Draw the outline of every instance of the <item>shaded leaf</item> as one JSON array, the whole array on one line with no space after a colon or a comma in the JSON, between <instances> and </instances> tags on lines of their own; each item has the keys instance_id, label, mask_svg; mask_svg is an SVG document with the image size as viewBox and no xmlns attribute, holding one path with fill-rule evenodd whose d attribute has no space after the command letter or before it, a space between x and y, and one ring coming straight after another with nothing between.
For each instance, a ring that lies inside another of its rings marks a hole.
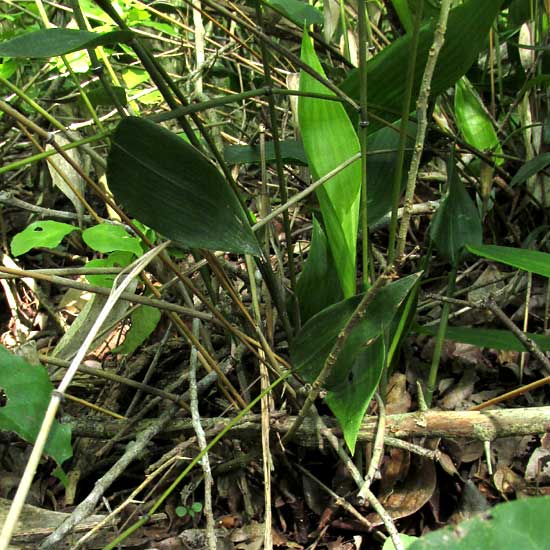
<instances>
[{"instance_id":1,"label":"shaded leaf","mask_svg":"<svg viewBox=\"0 0 550 550\"><path fill-rule=\"evenodd\" d=\"M472 345L482 348L488 348L512 351L524 352L526 349L513 333L507 330L465 327L447 327L445 335L445 339ZM525 333L526 337L534 341L539 347L544 352L550 351L550 336L530 333ZM413 330L420 334L435 336L439 328L431 326L422 326L416 325Z\"/></svg>"},{"instance_id":2,"label":"shaded leaf","mask_svg":"<svg viewBox=\"0 0 550 550\"><path fill-rule=\"evenodd\" d=\"M50 28L23 34L0 44L0 56L30 58L46 58L63 55L80 50L130 41L133 37L133 33L129 31L118 30L100 34L88 31L64 28Z\"/></svg>"},{"instance_id":3,"label":"shaded leaf","mask_svg":"<svg viewBox=\"0 0 550 550\"><path fill-rule=\"evenodd\" d=\"M385 363L385 350L383 338L380 337L370 345L357 357L348 373L346 383L341 385L340 390L327 392L326 401L340 425L347 445L352 455L354 454L357 437L362 421L371 400L378 386Z\"/></svg>"},{"instance_id":4,"label":"shaded leaf","mask_svg":"<svg viewBox=\"0 0 550 550\"><path fill-rule=\"evenodd\" d=\"M546 168L550 165L550 153L541 153L532 159L526 162L516 173L510 182L510 186L525 182L530 178Z\"/></svg>"},{"instance_id":5,"label":"shaded leaf","mask_svg":"<svg viewBox=\"0 0 550 550\"><path fill-rule=\"evenodd\" d=\"M345 297L350 297L355 293L356 263L356 246L358 226L361 177L360 164L356 161L319 188L316 193L320 204L329 244L338 272L339 278ZM305 150L308 156L310 168L315 179L322 177L359 151L360 147L356 132L344 109L340 103L321 99L300 96L298 103L299 107L299 124ZM324 76L324 72L315 53L310 37L304 32L302 43L302 59L317 72ZM335 94L306 73L302 72L300 78L300 90L312 93Z\"/></svg>"},{"instance_id":6,"label":"shaded leaf","mask_svg":"<svg viewBox=\"0 0 550 550\"><path fill-rule=\"evenodd\" d=\"M35 441L39 431L54 388L49 379L46 369L40 365L31 365L22 358L8 352L4 347L0 346L0 386L6 397L6 404L0 408L0 429L14 432L31 444ZM69 425L55 421L45 447L45 453L53 458L59 465L72 456L71 439L71 429Z\"/></svg>"},{"instance_id":7,"label":"shaded leaf","mask_svg":"<svg viewBox=\"0 0 550 550\"><path fill-rule=\"evenodd\" d=\"M532 497L497 505L490 510L490 514L483 515L460 523L456 526L444 528L426 535L422 537L411 546L409 550L470 550L474 548L484 549L501 548L513 548L517 550L543 550L547 548L550 535L550 523L547 519L548 510L550 506L550 496Z\"/></svg>"},{"instance_id":8,"label":"shaded leaf","mask_svg":"<svg viewBox=\"0 0 550 550\"><path fill-rule=\"evenodd\" d=\"M327 389L337 391L347 384L347 377L358 354L390 324L399 306L418 279L419 274L414 274L389 284L381 289L369 305L363 319L350 335L326 384ZM354 312L362 297L358 295L333 305L315 315L305 324L294 340L291 349L292 362L299 375L309 382L314 381L322 368L340 332Z\"/></svg>"},{"instance_id":9,"label":"shaded leaf","mask_svg":"<svg viewBox=\"0 0 550 550\"><path fill-rule=\"evenodd\" d=\"M156 327L161 317L160 311L155 308L147 306L141 306L133 312L130 317L131 321L131 325L130 329L125 335L123 343L114 349L112 353L130 354L134 352L150 335Z\"/></svg>"},{"instance_id":10,"label":"shaded leaf","mask_svg":"<svg viewBox=\"0 0 550 550\"><path fill-rule=\"evenodd\" d=\"M452 9L450 13L443 47L440 53L431 86L432 98L438 95L453 85L471 66L477 60L479 52L485 47L488 34L492 24L504 0L470 0ZM369 104L369 108L390 123L400 119L407 86L405 77L410 56L412 35L408 34L398 39L367 63ZM415 105L429 50L432 45L436 21L432 20L422 26L420 30L417 59L415 70L412 101L410 105ZM359 71L353 70L341 86L343 91L355 99L359 99ZM380 127L380 123L372 119L370 131Z\"/></svg>"},{"instance_id":11,"label":"shaded leaf","mask_svg":"<svg viewBox=\"0 0 550 550\"><path fill-rule=\"evenodd\" d=\"M318 25L322 25L324 20L322 15L319 10L312 6L302 0L264 0L266 4L276 9L297 25L302 28L306 25L307 26L316 24Z\"/></svg>"},{"instance_id":12,"label":"shaded leaf","mask_svg":"<svg viewBox=\"0 0 550 550\"><path fill-rule=\"evenodd\" d=\"M306 323L312 316L343 298L333 258L324 232L318 221L314 217L310 250L303 269L297 282L296 289L300 310L300 317L302 324Z\"/></svg>"},{"instance_id":13,"label":"shaded leaf","mask_svg":"<svg viewBox=\"0 0 550 550\"><path fill-rule=\"evenodd\" d=\"M449 192L440 205L433 218L430 227L430 236L442 257L455 267L464 256L464 248L466 244L478 245L482 240L482 226L478 210L463 185L457 173L453 158L448 163L448 169Z\"/></svg>"},{"instance_id":14,"label":"shaded leaf","mask_svg":"<svg viewBox=\"0 0 550 550\"><path fill-rule=\"evenodd\" d=\"M11 242L11 249L13 256L19 256L34 248L40 247L53 248L57 247L67 235L78 228L69 224L49 220L32 222L26 229L14 236Z\"/></svg>"},{"instance_id":15,"label":"shaded leaf","mask_svg":"<svg viewBox=\"0 0 550 550\"><path fill-rule=\"evenodd\" d=\"M229 164L259 164L261 158L259 145L231 145L224 148L224 159ZM282 160L287 163L292 164L307 165L308 161L302 143L296 140L284 140L279 143L281 151ZM272 141L266 141L265 146L265 157L267 162L271 162L276 160L274 145Z\"/></svg>"},{"instance_id":16,"label":"shaded leaf","mask_svg":"<svg viewBox=\"0 0 550 550\"><path fill-rule=\"evenodd\" d=\"M547 277L550 277L550 254L528 249L523 249L493 245L483 245L468 245L467 248L470 252L478 256L492 260L533 273Z\"/></svg>"},{"instance_id":17,"label":"shaded leaf","mask_svg":"<svg viewBox=\"0 0 550 550\"><path fill-rule=\"evenodd\" d=\"M113 136L107 171L109 185L116 198L130 213L148 226L187 247L260 255L261 251L238 199L215 166L200 152L173 133L154 123L134 117L128 117L120 122Z\"/></svg>"}]
</instances>

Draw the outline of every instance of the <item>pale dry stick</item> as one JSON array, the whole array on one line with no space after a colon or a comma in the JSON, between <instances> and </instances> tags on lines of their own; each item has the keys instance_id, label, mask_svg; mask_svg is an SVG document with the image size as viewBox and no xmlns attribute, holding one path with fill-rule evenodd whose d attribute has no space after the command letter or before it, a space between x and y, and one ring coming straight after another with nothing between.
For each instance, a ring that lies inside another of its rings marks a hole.
<instances>
[{"instance_id":1,"label":"pale dry stick","mask_svg":"<svg viewBox=\"0 0 550 550\"><path fill-rule=\"evenodd\" d=\"M201 12L201 4L200 0L193 0L192 4L193 6L193 30L195 42L195 48L196 68L197 72L200 72L202 67L205 62L205 29L203 23ZM200 73L195 82L195 93L200 97L203 93L203 81L202 76Z\"/></svg>"},{"instance_id":2,"label":"pale dry stick","mask_svg":"<svg viewBox=\"0 0 550 550\"><path fill-rule=\"evenodd\" d=\"M417 177L421 160L428 123L428 104L432 80L439 53L444 43L448 17L452 0L441 0L439 19L434 35L434 40L429 52L422 80L417 103L417 112L418 126L413 156L408 175L404 204L403 216L400 224L396 249L396 255L397 261L404 256L407 237L410 222Z\"/></svg>"},{"instance_id":3,"label":"pale dry stick","mask_svg":"<svg viewBox=\"0 0 550 550\"><path fill-rule=\"evenodd\" d=\"M383 454L385 438L386 424L386 416L384 403L377 392L376 399L379 408L378 415L378 424L373 446L373 450L366 477L365 478L364 483L359 492L358 497L363 500L366 498L366 492L370 487L373 481L379 466L380 460Z\"/></svg>"},{"instance_id":4,"label":"pale dry stick","mask_svg":"<svg viewBox=\"0 0 550 550\"><path fill-rule=\"evenodd\" d=\"M52 396L44 417L40 430L36 438L34 446L13 501L0 534L0 550L7 550L10 541L27 496L39 463L47 440L54 422L56 413L61 402L65 391L69 386L97 333L124 290L130 283L148 263L170 244L169 240L147 252L129 267L127 277L121 280L123 272L116 279L111 293L106 303L97 318L57 389L52 392Z\"/></svg>"},{"instance_id":5,"label":"pale dry stick","mask_svg":"<svg viewBox=\"0 0 550 550\"><path fill-rule=\"evenodd\" d=\"M531 298L532 282L532 273L529 272L527 275L527 285L525 297L525 307L523 323L523 331L525 334L528 330L529 312L529 306ZM521 385L523 382L523 377L525 365L527 358L527 352L522 352L520 360L519 381Z\"/></svg>"},{"instance_id":6,"label":"pale dry stick","mask_svg":"<svg viewBox=\"0 0 550 550\"><path fill-rule=\"evenodd\" d=\"M191 413L193 425L196 435L198 444L200 451L204 451L207 445L205 434L201 424L201 420L198 403L197 380L196 374L198 361L198 350L194 345L191 349L189 375L189 386ZM212 507L212 491L213 481L209 458L206 451L200 461L204 478L204 512L206 520L206 537L209 550L216 550L216 542L215 525ZM198 339L199 333L199 319L194 319L192 326L193 333Z\"/></svg>"}]
</instances>

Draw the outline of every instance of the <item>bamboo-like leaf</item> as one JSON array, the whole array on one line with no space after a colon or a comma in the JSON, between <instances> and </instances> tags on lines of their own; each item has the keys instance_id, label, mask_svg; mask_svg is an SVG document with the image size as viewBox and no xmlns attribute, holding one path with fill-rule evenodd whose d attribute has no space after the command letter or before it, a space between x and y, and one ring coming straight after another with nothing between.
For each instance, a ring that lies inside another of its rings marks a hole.
<instances>
[{"instance_id":1,"label":"bamboo-like leaf","mask_svg":"<svg viewBox=\"0 0 550 550\"><path fill-rule=\"evenodd\" d=\"M479 52L485 47L487 36L493 22L504 0L469 0L450 11L444 45L439 55L436 69L431 84L431 93L434 97L451 87L471 66L477 59ZM405 77L409 60L412 36L407 34L394 42L367 63L369 107L374 113L389 122L393 122L400 118L407 85ZM432 46L436 20L430 20L420 28L417 61L415 69L412 105L415 105L429 50ZM343 91L355 99L359 98L359 79L358 70L353 70L341 86ZM380 127L380 123L372 119L370 131Z\"/></svg>"},{"instance_id":2,"label":"bamboo-like leaf","mask_svg":"<svg viewBox=\"0 0 550 550\"><path fill-rule=\"evenodd\" d=\"M363 319L350 335L326 384L326 388L333 391L340 391L348 382L348 375L358 355L372 341L377 338L392 321L397 310L417 280L420 274L414 274L394 282L381 289L369 305ZM313 382L318 375L340 332L354 312L362 297L360 294L331 306L312 317L303 327L293 342L291 349L292 362L298 373L309 382Z\"/></svg>"},{"instance_id":3,"label":"bamboo-like leaf","mask_svg":"<svg viewBox=\"0 0 550 550\"><path fill-rule=\"evenodd\" d=\"M525 182L532 176L545 169L550 165L550 153L541 153L521 166L510 182L510 186Z\"/></svg>"},{"instance_id":4,"label":"bamboo-like leaf","mask_svg":"<svg viewBox=\"0 0 550 550\"><path fill-rule=\"evenodd\" d=\"M533 250L493 245L483 245L468 245L467 248L470 252L478 256L492 260L533 273L547 277L550 277L550 254Z\"/></svg>"},{"instance_id":5,"label":"bamboo-like leaf","mask_svg":"<svg viewBox=\"0 0 550 550\"><path fill-rule=\"evenodd\" d=\"M439 207L432 221L430 228L430 237L434 242L441 256L455 266L459 263L463 256L465 244L475 245L482 243L482 226L478 210L463 185L456 171L453 158L448 164L449 193Z\"/></svg>"},{"instance_id":6,"label":"bamboo-like leaf","mask_svg":"<svg viewBox=\"0 0 550 550\"><path fill-rule=\"evenodd\" d=\"M497 135L492 122L486 110L480 97L466 77L462 77L455 85L455 98L454 102L455 112L455 116L459 130L467 143L481 151L502 154L502 149ZM494 159L497 164L502 164L503 160L500 156Z\"/></svg>"},{"instance_id":7,"label":"bamboo-like leaf","mask_svg":"<svg viewBox=\"0 0 550 550\"><path fill-rule=\"evenodd\" d=\"M340 390L327 392L326 401L341 426L345 441L352 454L354 453L358 432L369 404L378 386L385 363L385 354L384 341L381 336L371 344L358 356L348 374L346 384L342 386Z\"/></svg>"},{"instance_id":8,"label":"bamboo-like leaf","mask_svg":"<svg viewBox=\"0 0 550 550\"><path fill-rule=\"evenodd\" d=\"M338 272L339 278L345 297L350 297L355 293L356 263L356 246L359 216L360 188L360 165L356 162L346 168L321 187L317 192L329 243ZM357 135L343 107L338 102L306 97L299 97L299 123L305 149L311 170L315 179L322 177L355 154L360 150ZM316 71L324 76L324 72L314 51L310 37L304 32L302 44L302 59ZM312 93L334 94L307 73L302 72L300 79L300 90Z\"/></svg>"},{"instance_id":9,"label":"bamboo-like leaf","mask_svg":"<svg viewBox=\"0 0 550 550\"><path fill-rule=\"evenodd\" d=\"M135 117L129 117L122 120L114 133L108 161L107 173L109 185L117 200L134 216L151 228L189 248L201 248L256 255L262 254L248 222L246 215L233 191L217 169L204 155L173 133L154 123Z\"/></svg>"},{"instance_id":10,"label":"bamboo-like leaf","mask_svg":"<svg viewBox=\"0 0 550 550\"><path fill-rule=\"evenodd\" d=\"M50 28L23 34L0 44L0 56L15 58L46 58L68 54L80 50L130 41L134 34L130 31L118 30L100 34L83 30L60 28Z\"/></svg>"}]
</instances>

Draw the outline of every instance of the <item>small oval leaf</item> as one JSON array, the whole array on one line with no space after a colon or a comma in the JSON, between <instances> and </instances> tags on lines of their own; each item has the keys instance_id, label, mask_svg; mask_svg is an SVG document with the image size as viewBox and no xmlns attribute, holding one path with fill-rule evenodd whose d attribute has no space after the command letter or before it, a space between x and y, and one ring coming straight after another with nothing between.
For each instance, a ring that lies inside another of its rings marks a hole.
<instances>
[{"instance_id":1,"label":"small oval leaf","mask_svg":"<svg viewBox=\"0 0 550 550\"><path fill-rule=\"evenodd\" d=\"M69 224L48 220L32 222L26 229L14 236L11 242L11 248L13 256L19 256L34 248L41 247L53 249L59 245L65 236L78 228Z\"/></svg>"}]
</instances>

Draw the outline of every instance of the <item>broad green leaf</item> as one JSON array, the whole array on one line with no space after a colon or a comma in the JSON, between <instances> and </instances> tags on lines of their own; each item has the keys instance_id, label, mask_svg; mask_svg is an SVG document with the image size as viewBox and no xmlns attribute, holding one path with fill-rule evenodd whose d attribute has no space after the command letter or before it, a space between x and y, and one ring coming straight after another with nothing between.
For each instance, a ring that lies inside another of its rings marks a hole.
<instances>
[{"instance_id":1,"label":"broad green leaf","mask_svg":"<svg viewBox=\"0 0 550 550\"><path fill-rule=\"evenodd\" d=\"M362 421L371 400L378 386L385 363L385 352L384 341L381 336L371 344L357 357L348 373L346 382L339 390L327 392L326 401L339 423L347 445L352 455L354 454L357 437Z\"/></svg>"},{"instance_id":2,"label":"broad green leaf","mask_svg":"<svg viewBox=\"0 0 550 550\"><path fill-rule=\"evenodd\" d=\"M103 106L111 107L115 105L113 99L108 91L102 85L90 87L85 90L91 103L94 107ZM119 103L123 106L127 106L127 97L124 88L116 86L112 86L112 91Z\"/></svg>"},{"instance_id":3,"label":"broad green leaf","mask_svg":"<svg viewBox=\"0 0 550 550\"><path fill-rule=\"evenodd\" d=\"M229 164L259 164L261 159L260 150L259 145L231 145L224 148L224 159ZM280 147L282 159L285 163L292 164L307 165L308 161L302 143L296 140L285 140L280 142ZM267 141L265 144L265 158L267 162L271 162L276 159L273 141Z\"/></svg>"},{"instance_id":4,"label":"broad green leaf","mask_svg":"<svg viewBox=\"0 0 550 550\"><path fill-rule=\"evenodd\" d=\"M486 45L487 37L493 22L504 0L469 0L451 10L444 43L431 84L431 93L433 98L455 84L466 72L477 59L479 53ZM367 63L369 107L374 113L389 122L393 122L400 118L407 85L405 77L410 56L412 35L408 34L395 41ZM429 50L432 46L436 20L431 20L420 27L418 54L414 77L413 96L411 105L415 105ZM343 91L355 99L359 98L359 79L358 70L353 70L341 86ZM379 122L371 120L370 132L381 126Z\"/></svg>"},{"instance_id":5,"label":"broad green leaf","mask_svg":"<svg viewBox=\"0 0 550 550\"><path fill-rule=\"evenodd\" d=\"M484 549L547 550L550 537L550 523L548 519L548 511L550 507L550 496L531 497L511 502L499 504L490 509L490 513L462 522L455 526L444 528L425 535L416 541L409 549L414 550L461 550Z\"/></svg>"},{"instance_id":6,"label":"broad green leaf","mask_svg":"<svg viewBox=\"0 0 550 550\"><path fill-rule=\"evenodd\" d=\"M142 250L139 239L128 234L126 230L120 226L107 223L102 223L84 230L82 234L82 238L87 245L94 250L103 253L109 253L115 251L120 251L131 252L137 256L142 255Z\"/></svg>"},{"instance_id":7,"label":"broad green leaf","mask_svg":"<svg viewBox=\"0 0 550 550\"><path fill-rule=\"evenodd\" d=\"M34 248L41 247L53 249L58 246L67 235L78 228L69 224L49 220L32 222L26 229L14 236L11 242L11 251L14 256L19 256Z\"/></svg>"},{"instance_id":8,"label":"broad green leaf","mask_svg":"<svg viewBox=\"0 0 550 550\"><path fill-rule=\"evenodd\" d=\"M368 135L367 172L367 209L369 226L375 224L386 214L392 210L392 185L394 180L399 142L399 133L391 128L383 128ZM408 169L414 144L414 137L416 133L416 124L409 122L405 145L406 149L401 187L403 189L406 182Z\"/></svg>"},{"instance_id":9,"label":"broad green leaf","mask_svg":"<svg viewBox=\"0 0 550 550\"><path fill-rule=\"evenodd\" d=\"M318 222L314 217L311 242L309 254L297 282L296 289L300 310L301 323L305 324L312 316L343 298L335 266L324 231Z\"/></svg>"},{"instance_id":10,"label":"broad green leaf","mask_svg":"<svg viewBox=\"0 0 550 550\"><path fill-rule=\"evenodd\" d=\"M464 187L457 173L454 163L454 159L450 159L447 168L448 172L449 190L448 194L440 205L432 220L430 228L430 236L442 257L454 266L458 265L464 254L464 248L466 244L476 245L482 243L482 227L480 217L477 208Z\"/></svg>"},{"instance_id":11,"label":"broad green leaf","mask_svg":"<svg viewBox=\"0 0 550 550\"><path fill-rule=\"evenodd\" d=\"M458 127L466 142L470 145L481 151L502 154L502 149L497 135L490 117L485 108L479 95L466 77L462 77L455 85L454 112ZM503 159L497 156L495 159L496 164L502 164Z\"/></svg>"},{"instance_id":12,"label":"broad green leaf","mask_svg":"<svg viewBox=\"0 0 550 550\"><path fill-rule=\"evenodd\" d=\"M513 333L507 330L464 327L448 327L445 334L445 339L468 344L482 348L488 348L512 351L524 352L526 349ZM526 337L534 341L539 347L544 352L550 351L550 336L530 333L525 333ZM413 330L420 334L435 336L439 328L431 326L422 326L416 325Z\"/></svg>"},{"instance_id":13,"label":"broad green leaf","mask_svg":"<svg viewBox=\"0 0 550 550\"><path fill-rule=\"evenodd\" d=\"M133 312L130 317L131 321L131 326L129 330L125 335L123 343L114 349L112 353L129 354L134 352L150 335L156 327L161 317L160 311L155 308L147 306L141 306Z\"/></svg>"},{"instance_id":14,"label":"broad green leaf","mask_svg":"<svg viewBox=\"0 0 550 550\"><path fill-rule=\"evenodd\" d=\"M120 122L112 138L112 145L108 160L107 175L110 188L117 199L131 214L153 229L186 247L259 255L261 251L238 199L218 170L202 153L160 125L134 117L127 117Z\"/></svg>"},{"instance_id":15,"label":"broad green leaf","mask_svg":"<svg viewBox=\"0 0 550 550\"><path fill-rule=\"evenodd\" d=\"M100 34L88 31L64 28L51 28L23 34L0 44L0 56L16 58L46 58L63 55L79 50L130 41L133 36L133 32L118 30Z\"/></svg>"},{"instance_id":16,"label":"broad green leaf","mask_svg":"<svg viewBox=\"0 0 550 550\"><path fill-rule=\"evenodd\" d=\"M359 163L355 162L339 173L317 190L317 194L329 243L338 272L340 282L345 298L355 294L356 278L356 245L358 228L361 176ZM320 99L300 96L298 103L299 117L299 124L305 150L309 160L309 165L314 178L319 179L358 152L360 148L356 132L341 103ZM324 77L324 72L315 53L310 37L304 32L302 43L302 60ZM300 90L304 92L330 94L334 94L304 71L300 77Z\"/></svg>"},{"instance_id":17,"label":"broad green leaf","mask_svg":"<svg viewBox=\"0 0 550 550\"><path fill-rule=\"evenodd\" d=\"M403 27L407 33L412 31L413 25L413 16L409 7L408 0L391 0L395 11L396 12Z\"/></svg>"},{"instance_id":18,"label":"broad green leaf","mask_svg":"<svg viewBox=\"0 0 550 550\"><path fill-rule=\"evenodd\" d=\"M550 164L550 153L541 153L521 166L510 182L510 186L525 182L531 177L535 175L539 172L547 168Z\"/></svg>"},{"instance_id":19,"label":"broad green leaf","mask_svg":"<svg viewBox=\"0 0 550 550\"><path fill-rule=\"evenodd\" d=\"M36 439L53 391L53 387L49 379L47 371L42 365L31 365L22 358L8 352L4 347L0 346L0 387L5 393L5 405L0 408L0 429L17 433L24 440L32 444ZM67 424L61 424L55 421L45 447L45 453L53 458L59 465L72 456L71 439L71 427Z\"/></svg>"},{"instance_id":20,"label":"broad green leaf","mask_svg":"<svg viewBox=\"0 0 550 550\"><path fill-rule=\"evenodd\" d=\"M368 307L363 319L350 335L326 384L328 390L339 391L347 382L347 377L358 354L391 323L398 308L418 279L419 274L414 274L389 284L380 290ZM290 351L293 364L299 375L309 382L313 382L321 370L327 357L335 343L338 335L354 312L363 295L358 295L330 306L314 316L305 324L294 340Z\"/></svg>"},{"instance_id":21,"label":"broad green leaf","mask_svg":"<svg viewBox=\"0 0 550 550\"><path fill-rule=\"evenodd\" d=\"M416 537L400 533L399 536L404 549L405 550L409 549L412 545L414 543L419 539ZM395 550L395 546L392 541L391 537L387 537L381 550Z\"/></svg>"},{"instance_id":22,"label":"broad green leaf","mask_svg":"<svg viewBox=\"0 0 550 550\"><path fill-rule=\"evenodd\" d=\"M468 245L467 248L470 252L478 256L492 260L533 273L547 277L550 277L550 254L533 250L523 249L493 245L483 245Z\"/></svg>"},{"instance_id":23,"label":"broad green leaf","mask_svg":"<svg viewBox=\"0 0 550 550\"><path fill-rule=\"evenodd\" d=\"M313 6L302 0L263 0L266 4L274 8L301 28L311 25L322 25L324 21L322 14Z\"/></svg>"},{"instance_id":24,"label":"broad green leaf","mask_svg":"<svg viewBox=\"0 0 550 550\"><path fill-rule=\"evenodd\" d=\"M133 252L116 251L103 258L90 260L85 266L89 268L110 267L126 267L131 263L135 256ZM104 275L86 275L86 278L89 282L91 284L108 288L112 288L116 275L114 274L106 274Z\"/></svg>"}]
</instances>

